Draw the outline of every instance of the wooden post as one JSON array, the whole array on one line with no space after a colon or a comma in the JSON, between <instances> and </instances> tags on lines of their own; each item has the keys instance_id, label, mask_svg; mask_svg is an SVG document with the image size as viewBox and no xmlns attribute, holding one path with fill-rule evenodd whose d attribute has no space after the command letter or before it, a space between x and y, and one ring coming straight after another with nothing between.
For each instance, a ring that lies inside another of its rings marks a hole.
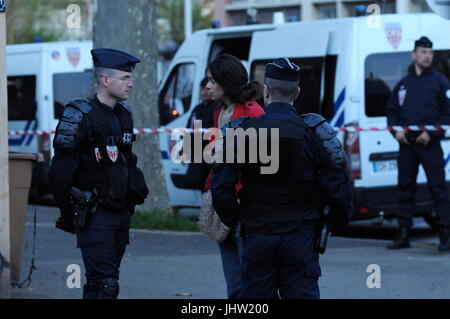
<instances>
[{"instance_id":1,"label":"wooden post","mask_svg":"<svg viewBox=\"0 0 450 319\"><path fill-rule=\"evenodd\" d=\"M6 61L6 18L4 12L0 12L0 298L10 298L10 225L9 202L9 191L8 139L7 92ZM4 8L4 1L0 0L0 9Z\"/></svg>"}]
</instances>

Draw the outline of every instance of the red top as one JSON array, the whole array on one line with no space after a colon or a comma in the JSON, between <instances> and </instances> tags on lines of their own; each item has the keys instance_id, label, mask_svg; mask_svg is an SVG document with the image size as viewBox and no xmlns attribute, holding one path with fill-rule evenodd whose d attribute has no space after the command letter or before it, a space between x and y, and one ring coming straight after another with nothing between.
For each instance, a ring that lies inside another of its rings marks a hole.
<instances>
[{"instance_id":1,"label":"red top","mask_svg":"<svg viewBox=\"0 0 450 319\"><path fill-rule=\"evenodd\" d=\"M245 104L236 104L233 113L231 117L231 120L244 116L253 117L258 117L265 113L262 108L256 101L252 100L244 103ZM213 121L214 119L214 127L218 128L218 121L221 108L219 107L215 109ZM212 172L211 170L205 182L205 192L211 188L211 182ZM242 186L239 181L236 185L236 190L239 190Z\"/></svg>"}]
</instances>

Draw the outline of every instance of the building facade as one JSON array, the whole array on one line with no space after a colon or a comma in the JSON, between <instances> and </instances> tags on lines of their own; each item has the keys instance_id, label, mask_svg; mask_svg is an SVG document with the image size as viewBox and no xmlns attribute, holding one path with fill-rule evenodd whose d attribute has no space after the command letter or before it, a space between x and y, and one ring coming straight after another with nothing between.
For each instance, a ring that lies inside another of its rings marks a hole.
<instances>
[{"instance_id":1,"label":"building facade","mask_svg":"<svg viewBox=\"0 0 450 319\"><path fill-rule=\"evenodd\" d=\"M286 22L291 21L311 21L321 19L327 19L348 17L369 15L374 13L371 4L377 4L376 10L381 14L398 13L406 13L429 12L431 11L425 0L337 0L333 1L327 0L214 0L215 8L214 20L219 20L221 26L227 26L242 25L252 23L274 23L274 13L278 17L282 16Z\"/></svg>"}]
</instances>

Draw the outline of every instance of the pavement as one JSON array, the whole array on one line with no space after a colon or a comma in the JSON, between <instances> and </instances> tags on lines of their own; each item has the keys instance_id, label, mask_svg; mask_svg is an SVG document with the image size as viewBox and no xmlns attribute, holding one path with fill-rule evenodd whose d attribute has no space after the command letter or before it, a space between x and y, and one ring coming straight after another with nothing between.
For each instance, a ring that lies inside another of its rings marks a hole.
<instances>
[{"instance_id":1,"label":"pavement","mask_svg":"<svg viewBox=\"0 0 450 319\"><path fill-rule=\"evenodd\" d=\"M394 233L395 225L391 223L376 227L370 222L356 222L345 237L330 237L327 251L320 259L322 274L319 283L321 298L328 299L342 298L347 299L391 299L400 298L413 299L417 298L446 299L450 298L450 255L437 252L437 236L424 224L418 223L413 230L412 248L392 251L385 248ZM193 232L173 232L138 230L130 230L130 242L122 262L120 280L120 299L226 299L226 286L223 274L218 246L202 234ZM12 298L21 299L80 299L82 294L81 288L68 288L67 281L71 282L73 272L67 272L68 265L79 265L81 270L81 287L85 283L84 271L80 251L76 247L76 240L74 236L53 228L58 212L57 208L42 206L29 206L24 246L21 280L26 279L31 265L33 240L35 245L35 266L29 286L25 285L21 288L16 287L12 289ZM379 288L369 288L367 283L374 283L373 278L379 274ZM34 242L33 229L33 215L35 210L37 218L36 237Z\"/></svg>"}]
</instances>

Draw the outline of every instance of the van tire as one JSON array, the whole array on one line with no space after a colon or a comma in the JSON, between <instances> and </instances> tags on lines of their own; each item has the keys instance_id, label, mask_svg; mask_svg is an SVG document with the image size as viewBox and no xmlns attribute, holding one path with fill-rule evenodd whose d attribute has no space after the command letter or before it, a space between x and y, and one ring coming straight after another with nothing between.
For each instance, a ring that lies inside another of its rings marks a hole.
<instances>
[{"instance_id":1,"label":"van tire","mask_svg":"<svg viewBox=\"0 0 450 319\"><path fill-rule=\"evenodd\" d=\"M432 230L436 230L440 228L439 227L437 223L437 219L432 212L428 214L424 215L423 218L427 224L431 227Z\"/></svg>"}]
</instances>

